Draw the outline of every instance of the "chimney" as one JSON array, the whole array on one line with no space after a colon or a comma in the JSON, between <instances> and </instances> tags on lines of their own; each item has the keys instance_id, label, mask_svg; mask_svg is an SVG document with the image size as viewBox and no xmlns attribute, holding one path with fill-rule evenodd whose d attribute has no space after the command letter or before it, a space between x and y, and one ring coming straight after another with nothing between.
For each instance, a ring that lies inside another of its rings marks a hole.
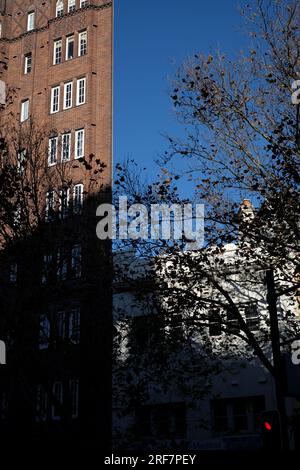
<instances>
[{"instance_id":1,"label":"chimney","mask_svg":"<svg viewBox=\"0 0 300 470\"><path fill-rule=\"evenodd\" d=\"M254 219L254 209L252 204L250 200L248 199L243 199L243 201L240 206L240 211L239 209L238 217L240 222L246 222L251 220Z\"/></svg>"}]
</instances>

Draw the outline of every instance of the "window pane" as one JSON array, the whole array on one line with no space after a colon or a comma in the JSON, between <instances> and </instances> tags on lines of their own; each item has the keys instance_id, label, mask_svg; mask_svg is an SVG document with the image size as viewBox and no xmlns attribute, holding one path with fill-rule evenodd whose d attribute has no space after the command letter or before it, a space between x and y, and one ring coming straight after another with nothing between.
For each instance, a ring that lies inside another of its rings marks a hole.
<instances>
[{"instance_id":1,"label":"window pane","mask_svg":"<svg viewBox=\"0 0 300 470\"><path fill-rule=\"evenodd\" d=\"M73 210L75 214L81 213L81 212L83 205L83 185L81 184L79 184L74 186L73 199Z\"/></svg>"},{"instance_id":2,"label":"window pane","mask_svg":"<svg viewBox=\"0 0 300 470\"><path fill-rule=\"evenodd\" d=\"M71 146L71 134L69 133L67 134L63 134L62 139L62 161L66 161L70 160Z\"/></svg>"},{"instance_id":3,"label":"window pane","mask_svg":"<svg viewBox=\"0 0 300 470\"><path fill-rule=\"evenodd\" d=\"M27 101L22 102L21 107L21 123L29 118L29 100L25 100Z\"/></svg>"},{"instance_id":4,"label":"window pane","mask_svg":"<svg viewBox=\"0 0 300 470\"><path fill-rule=\"evenodd\" d=\"M28 12L27 23L27 30L29 31L34 29L35 25L34 22L35 24L35 14L34 12L30 12L29 14Z\"/></svg>"},{"instance_id":5,"label":"window pane","mask_svg":"<svg viewBox=\"0 0 300 470\"><path fill-rule=\"evenodd\" d=\"M62 43L61 39L54 42L54 49L53 60L53 64L57 64L61 63L62 59Z\"/></svg>"},{"instance_id":6,"label":"window pane","mask_svg":"<svg viewBox=\"0 0 300 470\"><path fill-rule=\"evenodd\" d=\"M87 31L86 31L79 33L79 48L78 55L81 56L85 55L87 52Z\"/></svg>"},{"instance_id":7,"label":"window pane","mask_svg":"<svg viewBox=\"0 0 300 470\"><path fill-rule=\"evenodd\" d=\"M58 87L53 87L51 93L51 113L54 113L59 111L59 104L60 88Z\"/></svg>"},{"instance_id":8,"label":"window pane","mask_svg":"<svg viewBox=\"0 0 300 470\"><path fill-rule=\"evenodd\" d=\"M31 72L32 64L32 55L33 54L29 53L25 55L24 69L24 73L26 74L29 74Z\"/></svg>"},{"instance_id":9,"label":"window pane","mask_svg":"<svg viewBox=\"0 0 300 470\"><path fill-rule=\"evenodd\" d=\"M56 3L56 17L62 16L63 14L63 0L58 0Z\"/></svg>"},{"instance_id":10,"label":"window pane","mask_svg":"<svg viewBox=\"0 0 300 470\"><path fill-rule=\"evenodd\" d=\"M64 89L65 93L64 100L64 109L67 109L71 107L72 105L72 82L68 82L70 83L65 84Z\"/></svg>"},{"instance_id":11,"label":"window pane","mask_svg":"<svg viewBox=\"0 0 300 470\"><path fill-rule=\"evenodd\" d=\"M57 137L56 137L49 139L49 146L48 163L50 165L54 165L57 161Z\"/></svg>"},{"instance_id":12,"label":"window pane","mask_svg":"<svg viewBox=\"0 0 300 470\"><path fill-rule=\"evenodd\" d=\"M71 37L67 37L66 48L66 60L72 59L74 56L74 36L69 36Z\"/></svg>"},{"instance_id":13,"label":"window pane","mask_svg":"<svg viewBox=\"0 0 300 470\"><path fill-rule=\"evenodd\" d=\"M76 143L75 154L75 158L78 158L83 157L84 153L84 130L82 129L77 131L76 132Z\"/></svg>"},{"instance_id":14,"label":"window pane","mask_svg":"<svg viewBox=\"0 0 300 470\"><path fill-rule=\"evenodd\" d=\"M69 338L72 343L77 344L80 342L80 309L75 309L70 312L69 325Z\"/></svg>"},{"instance_id":15,"label":"window pane","mask_svg":"<svg viewBox=\"0 0 300 470\"><path fill-rule=\"evenodd\" d=\"M63 188L60 192L60 218L65 218L68 216L69 202L69 189L67 188Z\"/></svg>"},{"instance_id":16,"label":"window pane","mask_svg":"<svg viewBox=\"0 0 300 470\"><path fill-rule=\"evenodd\" d=\"M76 0L68 0L68 12L75 11L76 7Z\"/></svg>"},{"instance_id":17,"label":"window pane","mask_svg":"<svg viewBox=\"0 0 300 470\"><path fill-rule=\"evenodd\" d=\"M54 215L54 192L52 191L48 191L46 197L46 220L49 221L53 219Z\"/></svg>"},{"instance_id":18,"label":"window pane","mask_svg":"<svg viewBox=\"0 0 300 470\"><path fill-rule=\"evenodd\" d=\"M259 328L259 318L258 307L256 303L248 304L245 308L245 316L246 322L248 326L251 331L257 331Z\"/></svg>"},{"instance_id":19,"label":"window pane","mask_svg":"<svg viewBox=\"0 0 300 470\"><path fill-rule=\"evenodd\" d=\"M86 79L84 78L77 80L77 105L84 104L85 102L85 91Z\"/></svg>"}]
</instances>

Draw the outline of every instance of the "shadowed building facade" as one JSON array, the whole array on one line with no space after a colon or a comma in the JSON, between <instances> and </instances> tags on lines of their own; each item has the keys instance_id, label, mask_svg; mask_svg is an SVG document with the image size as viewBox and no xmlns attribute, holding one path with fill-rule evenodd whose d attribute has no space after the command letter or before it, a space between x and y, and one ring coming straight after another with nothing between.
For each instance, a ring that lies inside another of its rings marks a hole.
<instances>
[{"instance_id":1,"label":"shadowed building facade","mask_svg":"<svg viewBox=\"0 0 300 470\"><path fill-rule=\"evenodd\" d=\"M25 174L27 162L33 160L32 142L24 142L24 136L39 132L43 143L37 157L43 164L44 180L39 175L37 213L40 220L26 236L10 242L2 251L0 272L1 338L7 343L7 365L0 368L0 434L8 439L19 437L80 441L88 445L108 443L110 420L110 364L111 342L110 247L96 239L96 207L101 202L110 200L112 161L112 2L105 0L65 0L61 1L1 0L0 5L0 80L4 82L7 102L0 110L0 123L10 154L16 153L16 164ZM14 128L14 134L8 135L8 128Z\"/></svg>"}]
</instances>

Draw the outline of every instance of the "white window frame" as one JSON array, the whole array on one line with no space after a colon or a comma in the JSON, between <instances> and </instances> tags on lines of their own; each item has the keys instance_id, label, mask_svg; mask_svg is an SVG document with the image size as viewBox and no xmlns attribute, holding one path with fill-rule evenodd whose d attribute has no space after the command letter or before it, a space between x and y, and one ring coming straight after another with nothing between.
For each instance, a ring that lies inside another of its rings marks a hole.
<instances>
[{"instance_id":1,"label":"white window frame","mask_svg":"<svg viewBox=\"0 0 300 470\"><path fill-rule=\"evenodd\" d=\"M27 31L31 31L34 30L35 26L35 11L30 11L32 12L28 12L27 19Z\"/></svg>"},{"instance_id":2,"label":"white window frame","mask_svg":"<svg viewBox=\"0 0 300 470\"><path fill-rule=\"evenodd\" d=\"M23 122L29 119L29 111L30 103L29 99L28 99L21 101L21 114L20 118L21 122Z\"/></svg>"},{"instance_id":3,"label":"white window frame","mask_svg":"<svg viewBox=\"0 0 300 470\"><path fill-rule=\"evenodd\" d=\"M84 157L85 151L85 130L86 129L82 128L75 131L75 159L78 159ZM80 134L82 136L81 139L81 151L79 154L79 138Z\"/></svg>"},{"instance_id":4,"label":"white window frame","mask_svg":"<svg viewBox=\"0 0 300 470\"><path fill-rule=\"evenodd\" d=\"M32 54L31 52L24 55L24 74L26 75L30 73L32 69Z\"/></svg>"},{"instance_id":5,"label":"white window frame","mask_svg":"<svg viewBox=\"0 0 300 470\"><path fill-rule=\"evenodd\" d=\"M71 133L69 132L67 133L62 134L61 139L61 161L64 162L68 161L70 160L71 152ZM66 157L65 155L65 147L67 142L68 144L68 152Z\"/></svg>"},{"instance_id":6,"label":"white window frame","mask_svg":"<svg viewBox=\"0 0 300 470\"><path fill-rule=\"evenodd\" d=\"M84 185L81 183L74 185L73 192L73 211L75 214L79 214L82 212L83 206L83 193ZM78 188L80 188L80 199L79 197L78 199L76 194ZM77 203L77 200L79 199L79 203Z\"/></svg>"},{"instance_id":7,"label":"white window frame","mask_svg":"<svg viewBox=\"0 0 300 470\"><path fill-rule=\"evenodd\" d=\"M76 10L76 0L68 0L68 12L71 12Z\"/></svg>"},{"instance_id":8,"label":"white window frame","mask_svg":"<svg viewBox=\"0 0 300 470\"><path fill-rule=\"evenodd\" d=\"M53 383L53 395L55 396L56 400L60 402L61 406L63 403L63 383L61 382L57 382ZM52 405L51 415L53 420L60 420L61 418L61 416L56 414L55 411L55 405Z\"/></svg>"},{"instance_id":9,"label":"white window frame","mask_svg":"<svg viewBox=\"0 0 300 470\"><path fill-rule=\"evenodd\" d=\"M73 82L68 82L64 84L64 104L63 108L64 110L69 109L72 107L73 101ZM70 87L70 91L68 91L68 87ZM69 98L68 100L68 95L70 95ZM69 100L69 105L68 103Z\"/></svg>"},{"instance_id":10,"label":"white window frame","mask_svg":"<svg viewBox=\"0 0 300 470\"><path fill-rule=\"evenodd\" d=\"M57 39L54 41L53 52L53 65L56 65L61 63L62 61L62 39L60 38L61 39ZM59 49L59 54L58 52Z\"/></svg>"},{"instance_id":11,"label":"white window frame","mask_svg":"<svg viewBox=\"0 0 300 470\"><path fill-rule=\"evenodd\" d=\"M71 35L66 37L66 44L65 59L66 61L71 60L75 58L75 38L74 34ZM69 57L68 54L69 42L73 42L73 55Z\"/></svg>"},{"instance_id":12,"label":"white window frame","mask_svg":"<svg viewBox=\"0 0 300 470\"><path fill-rule=\"evenodd\" d=\"M51 88L51 108L50 110L52 115L53 114L59 112L60 104L60 86L56 86ZM57 100L55 100L54 101L56 91L58 91L57 96ZM55 108L54 105L56 101L57 101Z\"/></svg>"},{"instance_id":13,"label":"white window frame","mask_svg":"<svg viewBox=\"0 0 300 470\"><path fill-rule=\"evenodd\" d=\"M68 217L69 211L69 197L70 193L69 188L62 188L60 191L60 197L59 214L61 219L64 219ZM64 207L63 203L64 199L66 201L66 205Z\"/></svg>"},{"instance_id":14,"label":"white window frame","mask_svg":"<svg viewBox=\"0 0 300 470\"><path fill-rule=\"evenodd\" d=\"M76 104L78 106L85 104L86 100L86 77L82 77L82 78L77 79L77 83ZM83 93L80 93L81 89L81 85L83 82Z\"/></svg>"},{"instance_id":15,"label":"white window frame","mask_svg":"<svg viewBox=\"0 0 300 470\"><path fill-rule=\"evenodd\" d=\"M56 3L56 17L60 17L63 16L64 12L64 1L62 0L57 0Z\"/></svg>"},{"instance_id":16,"label":"white window frame","mask_svg":"<svg viewBox=\"0 0 300 470\"><path fill-rule=\"evenodd\" d=\"M80 0L80 8L82 8L88 5L88 1L86 0Z\"/></svg>"},{"instance_id":17,"label":"white window frame","mask_svg":"<svg viewBox=\"0 0 300 470\"><path fill-rule=\"evenodd\" d=\"M48 155L48 166L52 166L56 164L57 162L57 158L58 140L58 136L49 138ZM53 161L52 160L52 145L55 141L55 157Z\"/></svg>"},{"instance_id":18,"label":"white window frame","mask_svg":"<svg viewBox=\"0 0 300 470\"><path fill-rule=\"evenodd\" d=\"M88 39L87 30L85 30L80 32L79 31L78 42L78 56L83 56L87 54L87 49ZM82 49L83 40L85 43L85 51L83 54L82 52L83 47Z\"/></svg>"}]
</instances>

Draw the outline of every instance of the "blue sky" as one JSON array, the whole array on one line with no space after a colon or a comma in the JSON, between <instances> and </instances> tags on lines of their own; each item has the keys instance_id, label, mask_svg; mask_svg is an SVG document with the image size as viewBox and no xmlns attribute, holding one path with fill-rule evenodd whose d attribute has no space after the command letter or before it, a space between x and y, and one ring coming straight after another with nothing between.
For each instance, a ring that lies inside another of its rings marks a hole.
<instances>
[{"instance_id":1,"label":"blue sky","mask_svg":"<svg viewBox=\"0 0 300 470\"><path fill-rule=\"evenodd\" d=\"M209 53L218 48L230 54L238 53L246 43L246 38L242 31L242 20L238 12L239 0L115 0L114 75L114 163L121 161L128 156L132 157L143 166L147 166L150 175L155 175L157 170L153 159L168 146L161 134L167 133L176 135L181 129L176 121L168 94L168 79L183 59L198 52Z\"/></svg>"}]
</instances>

